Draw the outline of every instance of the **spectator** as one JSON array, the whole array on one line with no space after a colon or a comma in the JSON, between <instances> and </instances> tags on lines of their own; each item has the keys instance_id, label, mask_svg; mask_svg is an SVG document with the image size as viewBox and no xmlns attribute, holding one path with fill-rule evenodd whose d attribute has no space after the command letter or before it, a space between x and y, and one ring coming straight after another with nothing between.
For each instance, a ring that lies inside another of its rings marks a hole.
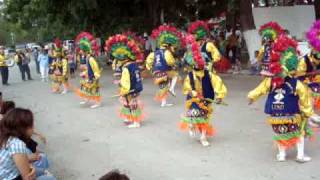
<instances>
[{"instance_id":1,"label":"spectator","mask_svg":"<svg viewBox=\"0 0 320 180\"><path fill-rule=\"evenodd\" d=\"M110 172L105 175L98 180L130 180L128 176L124 174L121 174L118 170L114 170Z\"/></svg>"},{"instance_id":2,"label":"spectator","mask_svg":"<svg viewBox=\"0 0 320 180\"><path fill-rule=\"evenodd\" d=\"M250 68L251 72L250 73L251 75L255 75L259 74L259 68L260 70L258 59L259 51L255 51L254 56L254 58L249 62L251 62L251 66Z\"/></svg>"},{"instance_id":3,"label":"spectator","mask_svg":"<svg viewBox=\"0 0 320 180\"><path fill-rule=\"evenodd\" d=\"M221 31L219 34L218 41L218 47L221 54L221 55L225 56L226 50L227 42L225 38L224 32Z\"/></svg>"},{"instance_id":4,"label":"spectator","mask_svg":"<svg viewBox=\"0 0 320 180\"><path fill-rule=\"evenodd\" d=\"M8 83L9 71L8 67L6 63L6 60L4 52L4 47L0 47L0 68L2 80L2 84L6 86L10 85Z\"/></svg>"},{"instance_id":5,"label":"spectator","mask_svg":"<svg viewBox=\"0 0 320 180\"><path fill-rule=\"evenodd\" d=\"M228 37L227 42L226 54L228 58L229 59L230 59L232 64L234 65L236 63L238 43L238 36L236 34L236 30L233 29L232 32L232 34ZM232 54L231 58L230 56L230 51Z\"/></svg>"},{"instance_id":6,"label":"spectator","mask_svg":"<svg viewBox=\"0 0 320 180\"><path fill-rule=\"evenodd\" d=\"M31 74L29 66L30 59L20 50L20 52L19 50L15 56L15 60L18 66L21 73L22 80L25 81L26 81L25 73L26 75L27 73L28 79L28 80L32 80L31 75Z\"/></svg>"},{"instance_id":7,"label":"spectator","mask_svg":"<svg viewBox=\"0 0 320 180\"><path fill-rule=\"evenodd\" d=\"M43 82L47 82L48 81L49 65L49 58L48 51L46 48L42 50L37 60L38 61L41 75L41 78Z\"/></svg>"},{"instance_id":8,"label":"spectator","mask_svg":"<svg viewBox=\"0 0 320 180\"><path fill-rule=\"evenodd\" d=\"M35 47L32 52L32 55L36 65L36 72L39 74L41 74L39 64L38 57L39 55L39 51L37 47Z\"/></svg>"},{"instance_id":9,"label":"spectator","mask_svg":"<svg viewBox=\"0 0 320 180\"><path fill-rule=\"evenodd\" d=\"M77 65L76 62L75 56L73 52L71 51L73 50L70 50L66 51L66 53L67 57L66 55L68 62L68 63L70 70L70 74L73 79L75 77L76 65Z\"/></svg>"},{"instance_id":10,"label":"spectator","mask_svg":"<svg viewBox=\"0 0 320 180\"><path fill-rule=\"evenodd\" d=\"M34 120L32 112L29 110L19 108L15 108L7 113L4 118L0 122L0 156L2 161L0 165L0 179L7 180L36 180L36 175L35 168L30 165L27 154L28 154L28 150L24 141L26 141L33 133ZM55 178L51 176L44 175L37 178L39 180L50 180Z\"/></svg>"}]
</instances>

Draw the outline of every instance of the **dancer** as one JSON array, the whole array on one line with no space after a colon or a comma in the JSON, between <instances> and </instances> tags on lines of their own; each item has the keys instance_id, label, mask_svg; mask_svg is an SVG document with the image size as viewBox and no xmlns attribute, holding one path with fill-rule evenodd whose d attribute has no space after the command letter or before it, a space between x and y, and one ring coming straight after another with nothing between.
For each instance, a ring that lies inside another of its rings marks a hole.
<instances>
[{"instance_id":1,"label":"dancer","mask_svg":"<svg viewBox=\"0 0 320 180\"><path fill-rule=\"evenodd\" d=\"M284 33L284 29L276 22L268 22L260 27L259 32L262 39L261 42L262 46L259 50L258 56L257 58L258 60L261 64L261 70L260 74L263 76L272 76L272 72L271 74L269 70L270 59L271 49L274 42L279 36L280 35Z\"/></svg>"},{"instance_id":2,"label":"dancer","mask_svg":"<svg viewBox=\"0 0 320 180\"><path fill-rule=\"evenodd\" d=\"M286 150L294 146L297 148L297 155L296 160L299 162L307 162L312 159L304 154L304 137L312 134L312 130L307 127L307 119L314 114L312 106L310 94L308 92L308 88L300 81L294 77L298 63L297 42L285 35L280 35L273 45L270 56L270 60L271 64L269 66L270 73L272 73L272 77L268 77L263 80L258 87L248 94L249 104L251 104L263 95L268 94L265 107L265 113L269 115L268 122L272 127L272 128L275 133L274 139L277 144L279 152L276 157L278 161L286 161Z\"/></svg>"},{"instance_id":3,"label":"dancer","mask_svg":"<svg viewBox=\"0 0 320 180\"><path fill-rule=\"evenodd\" d=\"M208 24L204 21L202 21L198 20L190 24L190 25L188 28L188 33L193 34L197 42L201 49L201 54L205 60L205 64L206 62L205 68L212 72L213 68L213 64L221 60L221 56L219 51L213 43L208 40L209 30Z\"/></svg>"},{"instance_id":4,"label":"dancer","mask_svg":"<svg viewBox=\"0 0 320 180\"><path fill-rule=\"evenodd\" d=\"M308 85L311 90L314 101L314 106L316 110L320 110L320 39L319 35L320 31L320 21L316 21L313 25L308 32L306 36L312 49L310 53L306 54L303 58L300 59L298 66L297 73L297 77L302 81Z\"/></svg>"},{"instance_id":5,"label":"dancer","mask_svg":"<svg viewBox=\"0 0 320 180\"><path fill-rule=\"evenodd\" d=\"M176 67L176 61L173 55L175 49L180 48L184 46L182 35L175 27L167 25L162 25L157 29L153 30L152 35L153 38L156 39L157 46L157 50L149 54L146 60L146 67L150 72L151 70L154 77L154 82L160 88L155 97L155 100L161 102L161 107L172 106L173 104L167 103L167 97L169 92L171 95L176 96L175 91L175 86L178 79L178 73Z\"/></svg>"},{"instance_id":6,"label":"dancer","mask_svg":"<svg viewBox=\"0 0 320 180\"><path fill-rule=\"evenodd\" d=\"M50 66L50 71L54 72L53 73L51 77L52 83L52 92L54 93L58 93L65 94L68 92L69 82L68 84L69 72L69 68L67 59L64 56L62 52L61 40L57 39L55 41L55 51L53 61ZM62 89L61 91L61 87L62 85Z\"/></svg>"},{"instance_id":7,"label":"dancer","mask_svg":"<svg viewBox=\"0 0 320 180\"><path fill-rule=\"evenodd\" d=\"M205 59L201 55L201 48L192 35L188 35L187 39L187 43L190 44L189 47L186 59L186 63L194 69L189 72L184 81L183 93L187 96L186 105L186 112L180 123L180 128L183 130L189 130L190 136L194 137L197 132L201 133L200 141L203 146L208 146L210 145L207 139L208 136L214 136L214 129L211 123L211 118L213 111L212 102L221 103L223 98L227 95L227 90L220 77L205 68L206 63Z\"/></svg>"},{"instance_id":8,"label":"dancer","mask_svg":"<svg viewBox=\"0 0 320 180\"><path fill-rule=\"evenodd\" d=\"M101 106L101 102L100 85L99 80L101 76L101 71L99 67L98 63L94 57L94 55L98 53L99 48L95 39L89 32L83 32L78 35L76 39L76 43L78 47L78 52L80 52L80 68L81 72L80 74L81 78L80 83L80 88L76 91L78 95L83 101L80 102L81 105L85 105L91 101L95 103L89 107L93 109Z\"/></svg>"},{"instance_id":9,"label":"dancer","mask_svg":"<svg viewBox=\"0 0 320 180\"><path fill-rule=\"evenodd\" d=\"M119 85L119 94L122 105L120 112L120 117L124 119L125 124L127 124L129 128L139 128L141 125L141 121L144 116L141 104L138 99L140 93L142 92L143 88L140 70L138 64L135 62L143 59L143 54L138 45L133 40L129 40L127 36L118 34L109 38L106 42L106 45L105 49L110 52L113 57L118 60L123 64L120 82Z\"/></svg>"}]
</instances>

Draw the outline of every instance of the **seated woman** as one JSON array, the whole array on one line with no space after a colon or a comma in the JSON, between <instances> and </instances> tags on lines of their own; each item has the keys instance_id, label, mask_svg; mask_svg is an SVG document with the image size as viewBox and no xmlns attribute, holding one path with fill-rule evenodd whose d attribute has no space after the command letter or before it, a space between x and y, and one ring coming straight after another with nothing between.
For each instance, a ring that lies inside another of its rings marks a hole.
<instances>
[{"instance_id":1,"label":"seated woman","mask_svg":"<svg viewBox=\"0 0 320 180\"><path fill-rule=\"evenodd\" d=\"M33 114L30 110L18 108L16 108L9 111L0 122L0 162L0 180L5 180L55 180L54 176L44 175L36 177L36 171L34 167L29 163L28 154L28 149L25 143L28 139L32 136L33 132L34 123Z\"/></svg>"}]
</instances>

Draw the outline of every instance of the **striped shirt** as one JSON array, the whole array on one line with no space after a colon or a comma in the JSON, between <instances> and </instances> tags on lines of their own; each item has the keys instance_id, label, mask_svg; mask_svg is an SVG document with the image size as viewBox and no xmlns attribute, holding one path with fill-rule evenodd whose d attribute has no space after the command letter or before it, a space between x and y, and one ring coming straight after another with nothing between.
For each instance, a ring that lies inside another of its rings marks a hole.
<instances>
[{"instance_id":1,"label":"striped shirt","mask_svg":"<svg viewBox=\"0 0 320 180\"><path fill-rule=\"evenodd\" d=\"M13 155L18 154L27 154L27 148L24 142L19 139L14 137L10 137L5 147L0 149L0 179L3 180L10 180L14 179L20 175L19 171L17 168L13 159Z\"/></svg>"}]
</instances>

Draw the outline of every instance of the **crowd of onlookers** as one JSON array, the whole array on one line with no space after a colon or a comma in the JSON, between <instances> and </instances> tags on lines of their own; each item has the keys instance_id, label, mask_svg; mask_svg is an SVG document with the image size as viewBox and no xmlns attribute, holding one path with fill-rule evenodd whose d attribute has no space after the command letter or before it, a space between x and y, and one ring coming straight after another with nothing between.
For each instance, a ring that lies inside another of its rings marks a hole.
<instances>
[{"instance_id":1,"label":"crowd of onlookers","mask_svg":"<svg viewBox=\"0 0 320 180\"><path fill-rule=\"evenodd\" d=\"M28 109L16 107L15 102L4 100L0 91L0 180L53 180L57 179L49 172L49 161L46 154L38 147L38 142L33 139L36 137L46 145L46 138L41 134L34 130L35 121L34 120L34 115L32 111ZM99 179L102 180L130 180L126 175L122 174L118 171L111 171Z\"/></svg>"}]
</instances>

